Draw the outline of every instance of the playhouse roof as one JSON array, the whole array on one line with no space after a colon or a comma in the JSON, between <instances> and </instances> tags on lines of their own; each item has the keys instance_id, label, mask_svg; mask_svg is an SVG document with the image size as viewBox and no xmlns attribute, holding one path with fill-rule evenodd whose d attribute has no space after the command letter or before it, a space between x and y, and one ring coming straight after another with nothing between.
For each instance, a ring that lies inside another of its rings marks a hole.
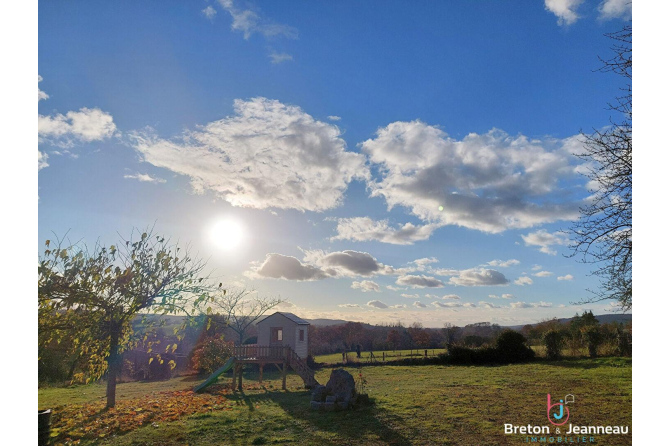
<instances>
[{"instance_id":1,"label":"playhouse roof","mask_svg":"<svg viewBox=\"0 0 670 446\"><path fill-rule=\"evenodd\" d=\"M309 322L308 322L292 313L286 312L276 312L272 314L257 322L258 325L266 319L276 314L279 314L287 318L293 322L299 325L310 325Z\"/></svg>"}]
</instances>

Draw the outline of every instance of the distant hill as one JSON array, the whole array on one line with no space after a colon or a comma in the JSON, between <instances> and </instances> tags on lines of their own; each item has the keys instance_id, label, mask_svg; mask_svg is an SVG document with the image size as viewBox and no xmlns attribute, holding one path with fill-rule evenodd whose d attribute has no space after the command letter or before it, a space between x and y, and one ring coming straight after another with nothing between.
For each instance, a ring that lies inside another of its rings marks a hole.
<instances>
[{"instance_id":1,"label":"distant hill","mask_svg":"<svg viewBox=\"0 0 670 446\"><path fill-rule=\"evenodd\" d=\"M632 314L620 314L614 314L596 315L595 318L602 324L614 322L627 324L632 321ZM572 317L568 318L561 318L557 319L560 323L565 324L569 324L572 319ZM506 327L515 330L520 330L525 324L521 325L518 325ZM529 324L532 326L538 325L538 322L533 324Z\"/></svg>"},{"instance_id":2,"label":"distant hill","mask_svg":"<svg viewBox=\"0 0 670 446\"><path fill-rule=\"evenodd\" d=\"M313 325L318 326L329 326L340 325L348 323L349 321L344 320L324 319L304 319L308 322Z\"/></svg>"},{"instance_id":3,"label":"distant hill","mask_svg":"<svg viewBox=\"0 0 670 446\"><path fill-rule=\"evenodd\" d=\"M625 324L632 321L632 314L617 314L595 315L596 319L601 323L619 322ZM352 321L333 319L328 319L320 318L318 319L305 319L306 321L315 326L332 326L345 324ZM183 316L165 315L167 316L150 315L149 318L161 318L165 320L167 328L173 328L179 325L183 320ZM508 328L515 330L520 330L525 324L503 327ZM564 324L568 324L573 317L568 318L558 318L559 321ZM138 322L141 318L141 316L137 316L134 321ZM371 326L373 324L363 323L365 325ZM537 323L533 323L532 326L537 325Z\"/></svg>"}]
</instances>

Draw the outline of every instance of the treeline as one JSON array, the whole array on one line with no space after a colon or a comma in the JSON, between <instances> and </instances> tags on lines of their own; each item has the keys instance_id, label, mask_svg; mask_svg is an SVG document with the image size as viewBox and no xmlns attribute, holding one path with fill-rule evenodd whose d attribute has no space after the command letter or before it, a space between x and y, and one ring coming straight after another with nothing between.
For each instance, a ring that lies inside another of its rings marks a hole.
<instances>
[{"instance_id":1,"label":"treeline","mask_svg":"<svg viewBox=\"0 0 670 446\"><path fill-rule=\"evenodd\" d=\"M435 349L449 346L473 349L495 347L500 336L505 330L500 325L487 322L474 323L461 327L446 323L443 328L424 328L418 321L406 327L401 323L374 325L354 322L330 326L309 326L309 342L310 354L314 356L349 351L355 351L358 345L365 351L419 349L424 348ZM581 314L577 314L568 322L563 322L555 318L536 324L523 326L519 331L523 335L525 344L533 347L542 356L553 358L564 356L587 356L609 355L632 356L632 323L612 322L601 324L591 311Z\"/></svg>"},{"instance_id":2,"label":"treeline","mask_svg":"<svg viewBox=\"0 0 670 446\"><path fill-rule=\"evenodd\" d=\"M551 359L557 359L563 356L586 356L595 357L601 355L632 356L632 323L612 322L601 324L591 311L585 312L581 315L577 314L567 323L562 323L556 319L547 320L535 325L525 325L520 332L525 336L530 345L541 346L544 350L544 356Z\"/></svg>"},{"instance_id":3,"label":"treeline","mask_svg":"<svg viewBox=\"0 0 670 446\"><path fill-rule=\"evenodd\" d=\"M431 328L424 328L421 323L416 322L408 326L398 323L392 323L380 325L372 325L355 322L349 322L345 324L329 326L319 326L309 325L309 346L311 355L320 355L355 350L359 344L363 351L388 350L401 350L417 348L444 348L448 344L458 344L470 347L480 347L495 340L503 329L499 325L486 322L471 324L461 327L454 326L448 323L441 329Z\"/></svg>"}]
</instances>

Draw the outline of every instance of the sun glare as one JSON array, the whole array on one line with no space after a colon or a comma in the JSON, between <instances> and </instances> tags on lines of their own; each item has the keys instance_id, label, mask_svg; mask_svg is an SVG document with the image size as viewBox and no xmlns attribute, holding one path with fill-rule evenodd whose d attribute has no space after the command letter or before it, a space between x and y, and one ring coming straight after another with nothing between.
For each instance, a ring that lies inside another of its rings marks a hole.
<instances>
[{"instance_id":1,"label":"sun glare","mask_svg":"<svg viewBox=\"0 0 670 446\"><path fill-rule=\"evenodd\" d=\"M229 251L236 249L243 244L246 238L246 232L244 227L240 221L232 219L223 219L216 222L210 227L209 234L210 241L219 249Z\"/></svg>"}]
</instances>

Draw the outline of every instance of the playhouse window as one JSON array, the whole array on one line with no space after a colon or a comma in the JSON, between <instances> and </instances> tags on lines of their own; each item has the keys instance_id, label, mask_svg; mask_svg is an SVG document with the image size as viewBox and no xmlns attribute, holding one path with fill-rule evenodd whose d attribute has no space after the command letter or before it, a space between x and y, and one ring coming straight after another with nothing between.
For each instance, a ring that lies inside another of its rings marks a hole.
<instances>
[{"instance_id":1,"label":"playhouse window","mask_svg":"<svg viewBox=\"0 0 670 446\"><path fill-rule=\"evenodd\" d=\"M281 328L273 328L272 331L273 331L273 335L272 337L274 342L283 341L283 329Z\"/></svg>"},{"instance_id":2,"label":"playhouse window","mask_svg":"<svg viewBox=\"0 0 670 446\"><path fill-rule=\"evenodd\" d=\"M300 329L302 330L299 330L299 341L304 341L304 330Z\"/></svg>"}]
</instances>

